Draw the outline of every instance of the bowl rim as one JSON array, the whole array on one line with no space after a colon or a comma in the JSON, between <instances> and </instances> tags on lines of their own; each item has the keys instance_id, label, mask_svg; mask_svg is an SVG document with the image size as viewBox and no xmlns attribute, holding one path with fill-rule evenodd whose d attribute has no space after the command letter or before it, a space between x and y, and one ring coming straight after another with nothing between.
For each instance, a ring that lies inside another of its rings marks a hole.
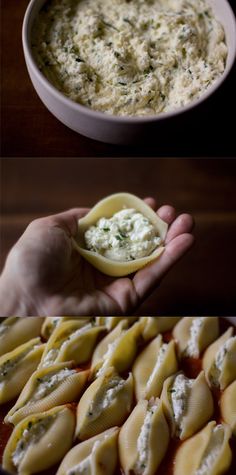
<instances>
[{"instance_id":1,"label":"bowl rim","mask_svg":"<svg viewBox=\"0 0 236 475\"><path fill-rule=\"evenodd\" d=\"M168 112L163 112L159 114L146 115L142 116L124 116L111 114L93 109L78 103L69 98L56 88L46 77L40 70L33 55L30 43L30 35L29 26L34 6L41 0L30 0L25 13L22 28L22 37L23 49L26 63L28 68L33 72L37 79L46 90L51 95L63 105L89 118L112 122L119 124L129 124L133 125L137 124L152 123L170 119L180 115L196 107L202 103L214 93L221 85L229 74L234 64L236 57L236 19L231 6L227 0L220 0L224 2L232 21L234 42L233 49L230 59L226 64L224 71L218 79L198 98L190 102L183 106ZM48 1L46 0L42 0L42 5Z\"/></svg>"}]
</instances>

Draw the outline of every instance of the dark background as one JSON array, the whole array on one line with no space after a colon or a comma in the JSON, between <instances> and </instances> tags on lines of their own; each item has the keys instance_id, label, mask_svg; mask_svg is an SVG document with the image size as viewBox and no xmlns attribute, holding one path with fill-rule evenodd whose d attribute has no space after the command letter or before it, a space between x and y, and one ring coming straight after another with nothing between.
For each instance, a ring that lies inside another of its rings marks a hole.
<instances>
[{"instance_id":1,"label":"dark background","mask_svg":"<svg viewBox=\"0 0 236 475\"><path fill-rule=\"evenodd\" d=\"M53 157L76 156L88 157L99 156L103 157L116 156L171 156L186 157L190 156L213 157L235 156L235 134L234 130L235 122L234 104L235 100L236 65L222 87L210 98L205 103L175 120L168 121L161 130L158 125L154 143L144 143L142 147L123 147L104 144L85 138L72 131L58 121L45 107L37 96L29 79L24 61L21 42L21 31L24 14L29 0L3 0L1 4L2 18L2 133L2 156L9 157L30 157L34 156L43 157L49 156ZM235 0L230 0L232 7L236 11Z\"/></svg>"},{"instance_id":2,"label":"dark background","mask_svg":"<svg viewBox=\"0 0 236 475\"><path fill-rule=\"evenodd\" d=\"M0 271L8 251L32 219L78 206L92 206L101 198L118 191L125 191L137 194L141 197L153 196L158 200L158 204L173 204L179 212L191 212L196 220L195 234L196 238L195 247L173 269L164 280L153 296L140 311L141 315L149 314L220 315L236 315L236 281L235 277L236 261L236 195L235 190L236 160L230 159L145 159L33 159L16 159L2 159L2 225Z\"/></svg>"}]
</instances>

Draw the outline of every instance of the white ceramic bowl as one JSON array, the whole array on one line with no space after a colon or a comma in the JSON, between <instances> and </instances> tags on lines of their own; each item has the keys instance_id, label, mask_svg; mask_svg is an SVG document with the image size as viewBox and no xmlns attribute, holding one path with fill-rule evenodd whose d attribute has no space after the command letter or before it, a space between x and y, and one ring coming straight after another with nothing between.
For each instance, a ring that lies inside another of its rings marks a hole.
<instances>
[{"instance_id":1,"label":"white ceramic bowl","mask_svg":"<svg viewBox=\"0 0 236 475\"><path fill-rule=\"evenodd\" d=\"M45 77L40 71L33 56L31 48L31 32L32 26L37 15L46 0L31 0L25 14L23 26L23 46L25 58L29 74L35 89L42 101L49 110L55 116L63 123L73 130L83 135L103 142L119 144L135 143L139 142L145 137L155 137L160 123L183 113L191 109L205 100L221 85L229 73L233 65L236 54L236 24L233 12L227 0L207 0L212 7L215 15L222 24L225 30L228 53L226 67L224 72L207 91L198 99L181 108L174 111L157 115L137 117L123 117L111 115L92 110L69 99L56 89Z\"/></svg>"}]
</instances>

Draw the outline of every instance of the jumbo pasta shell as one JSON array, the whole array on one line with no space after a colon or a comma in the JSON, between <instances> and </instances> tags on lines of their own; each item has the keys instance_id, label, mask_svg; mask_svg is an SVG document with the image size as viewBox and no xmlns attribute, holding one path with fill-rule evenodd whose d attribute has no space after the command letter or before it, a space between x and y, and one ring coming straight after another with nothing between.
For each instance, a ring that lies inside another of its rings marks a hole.
<instances>
[{"instance_id":1,"label":"jumbo pasta shell","mask_svg":"<svg viewBox=\"0 0 236 475\"><path fill-rule=\"evenodd\" d=\"M0 405L7 402L18 396L28 380L39 364L45 347L41 342L40 338L35 338L19 346L13 350L0 357Z\"/></svg>"},{"instance_id":2,"label":"jumbo pasta shell","mask_svg":"<svg viewBox=\"0 0 236 475\"><path fill-rule=\"evenodd\" d=\"M60 362L73 361L77 364L86 363L91 357L98 337L100 333L105 331L107 329L102 326L96 326L92 324L82 325L79 319L62 323L52 334L47 342L40 366L48 366L52 364Z\"/></svg>"},{"instance_id":3,"label":"jumbo pasta shell","mask_svg":"<svg viewBox=\"0 0 236 475\"><path fill-rule=\"evenodd\" d=\"M44 319L41 317L9 317L4 320L0 325L0 356L14 349L18 346L36 337L40 336L40 332Z\"/></svg>"},{"instance_id":4,"label":"jumbo pasta shell","mask_svg":"<svg viewBox=\"0 0 236 475\"><path fill-rule=\"evenodd\" d=\"M64 371L73 370L73 362L68 362L66 363L60 363L44 368L39 369L34 372L19 397L16 403L5 417L5 422L16 424L29 415L45 411L60 405L78 400L87 380L90 371L76 371L66 376ZM63 379L57 384L51 385L45 395L42 396L35 399L34 396L38 388L40 383L43 384L43 378L50 383L50 376L51 378L51 382L53 377L60 373L62 371Z\"/></svg>"},{"instance_id":5,"label":"jumbo pasta shell","mask_svg":"<svg viewBox=\"0 0 236 475\"><path fill-rule=\"evenodd\" d=\"M197 354L193 357L199 358L201 353L218 337L219 333L219 321L218 317L184 317L175 326L173 331L173 335L178 345L179 352L181 356L188 356L188 345L190 341L191 333L191 326L196 319L204 318L201 326L196 340L197 348Z\"/></svg>"},{"instance_id":6,"label":"jumbo pasta shell","mask_svg":"<svg viewBox=\"0 0 236 475\"><path fill-rule=\"evenodd\" d=\"M135 385L135 393L137 400L144 399L149 399L152 397L158 397L161 393L164 381L172 374L176 373L178 369L178 363L175 350L175 342L171 341L168 345L162 362L158 367L156 366L160 349L162 345L162 335L159 335L140 353L135 361L132 369Z\"/></svg>"},{"instance_id":7,"label":"jumbo pasta shell","mask_svg":"<svg viewBox=\"0 0 236 475\"><path fill-rule=\"evenodd\" d=\"M177 427L175 420L170 396L171 394L172 386L177 375L171 376L164 382L161 398L163 405L165 415L170 425L172 437L178 434L178 430L180 430L179 437L182 441L189 437L190 437L203 427L208 422L212 415L214 410L214 404L212 395L205 378L203 370L193 383L192 387L189 391L189 396L186 400L186 407L183 414L181 428Z\"/></svg>"},{"instance_id":8,"label":"jumbo pasta shell","mask_svg":"<svg viewBox=\"0 0 236 475\"><path fill-rule=\"evenodd\" d=\"M75 417L73 412L70 407L64 406L59 406L48 411L29 416L21 421L15 428L12 433L4 451L3 458L3 468L12 473L16 473L20 475L29 475L46 470L61 460L68 451L72 445L75 425ZM35 439L32 437L35 432L39 431L39 437ZM28 438L26 445L22 445L25 440L24 436ZM40 432L40 425L42 428Z\"/></svg>"},{"instance_id":9,"label":"jumbo pasta shell","mask_svg":"<svg viewBox=\"0 0 236 475\"><path fill-rule=\"evenodd\" d=\"M233 336L233 327L230 327L224 334L208 347L203 356L203 368L205 372L206 376L208 382L211 386L215 384L212 378L212 371L214 367L215 358L218 351L226 342L229 338ZM218 384L221 390L224 390L232 381L236 379L236 339L233 343L232 350L228 351L224 359L222 369L219 373L218 378Z\"/></svg>"},{"instance_id":10,"label":"jumbo pasta shell","mask_svg":"<svg viewBox=\"0 0 236 475\"><path fill-rule=\"evenodd\" d=\"M85 217L79 220L78 225L78 235L73 241L75 247L84 258L97 269L105 274L116 277L121 277L135 272L160 256L164 250L164 243L167 232L168 226L164 221L160 219L157 215L144 201L133 195L128 193L119 193L111 195L97 203ZM124 261L113 261L95 252L86 249L84 239L84 235L87 229L98 221L102 217L110 218L117 212L124 208L132 208L142 213L153 225L157 234L161 239L162 244L158 247L148 256L131 261L126 262Z\"/></svg>"},{"instance_id":11,"label":"jumbo pasta shell","mask_svg":"<svg viewBox=\"0 0 236 475\"><path fill-rule=\"evenodd\" d=\"M77 417L76 436L81 440L87 439L114 426L121 426L131 410L133 401L133 377L131 372L126 380L118 376L113 367L105 371L103 375L97 378L88 388L84 393L79 402L77 409ZM109 397L106 406L104 403L107 397ZM114 391L112 395L108 396L110 391Z\"/></svg>"},{"instance_id":12,"label":"jumbo pasta shell","mask_svg":"<svg viewBox=\"0 0 236 475\"><path fill-rule=\"evenodd\" d=\"M86 464L91 475L114 475L117 466L118 458L117 440L119 431L119 427L114 427L73 447L64 458L58 470L56 475L66 475L72 472L73 474L73 469L78 468L79 464Z\"/></svg>"},{"instance_id":13,"label":"jumbo pasta shell","mask_svg":"<svg viewBox=\"0 0 236 475\"><path fill-rule=\"evenodd\" d=\"M167 423L163 413L162 404L159 399L153 399L151 403L146 400L139 401L122 427L120 431L118 442L121 465L125 475L133 474L138 475L141 473L144 475L154 475L156 472L167 450L169 441L169 432ZM142 473L137 466L141 454L138 445L139 438L150 405L155 408L148 429L149 435L146 439L147 443L146 449L147 457L145 464L142 468Z\"/></svg>"},{"instance_id":14,"label":"jumbo pasta shell","mask_svg":"<svg viewBox=\"0 0 236 475\"><path fill-rule=\"evenodd\" d=\"M214 428L216 427L216 421L211 421L199 432L195 435L183 443L178 450L174 463L174 475L195 475L197 472L204 457L205 452L210 442ZM207 475L221 475L227 472L227 471L230 466L232 458L232 453L229 444L231 433L229 426L223 424L224 432L224 438L218 455L214 461L211 468L207 467Z\"/></svg>"},{"instance_id":15,"label":"jumbo pasta shell","mask_svg":"<svg viewBox=\"0 0 236 475\"><path fill-rule=\"evenodd\" d=\"M143 322L139 321L127 329L127 322L123 319L114 329L111 333L106 336L98 345L94 353L92 360L92 370L94 374L98 371L102 371L106 368L110 367L114 367L118 373L122 373L130 368L136 356L138 348L138 341L141 336L143 326Z\"/></svg>"}]
</instances>

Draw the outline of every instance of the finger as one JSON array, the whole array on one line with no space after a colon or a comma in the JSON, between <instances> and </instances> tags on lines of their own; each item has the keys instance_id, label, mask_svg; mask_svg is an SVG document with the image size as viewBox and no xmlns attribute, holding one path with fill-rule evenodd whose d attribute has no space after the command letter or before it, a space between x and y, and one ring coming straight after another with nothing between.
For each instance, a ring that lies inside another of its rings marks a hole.
<instances>
[{"instance_id":1,"label":"finger","mask_svg":"<svg viewBox=\"0 0 236 475\"><path fill-rule=\"evenodd\" d=\"M85 216L88 212L90 208L74 208L67 211L62 212L55 215L50 216L48 219L50 219L52 224L60 227L64 229L70 236L74 236L77 234L78 230L78 220Z\"/></svg>"},{"instance_id":2,"label":"finger","mask_svg":"<svg viewBox=\"0 0 236 475\"><path fill-rule=\"evenodd\" d=\"M145 199L144 197L144 202L149 206L155 211L157 207L157 205L156 200L152 197L146 197Z\"/></svg>"},{"instance_id":3,"label":"finger","mask_svg":"<svg viewBox=\"0 0 236 475\"><path fill-rule=\"evenodd\" d=\"M166 244L168 243L178 236L185 233L191 233L193 229L194 225L194 221L192 216L188 214L184 213L186 214L181 214L173 223L170 227L167 234L166 241L165 239Z\"/></svg>"},{"instance_id":4,"label":"finger","mask_svg":"<svg viewBox=\"0 0 236 475\"><path fill-rule=\"evenodd\" d=\"M135 288L137 294L141 302L147 298L159 284L161 280L164 276L171 268L192 246L194 242L194 237L190 234L186 233L176 237L166 247L163 253L160 258L154 261L147 266L136 273L133 280L133 284Z\"/></svg>"},{"instance_id":5,"label":"finger","mask_svg":"<svg viewBox=\"0 0 236 475\"><path fill-rule=\"evenodd\" d=\"M168 205L164 205L158 209L157 213L159 217L169 225L174 221L176 214L175 210L172 206Z\"/></svg>"}]
</instances>

